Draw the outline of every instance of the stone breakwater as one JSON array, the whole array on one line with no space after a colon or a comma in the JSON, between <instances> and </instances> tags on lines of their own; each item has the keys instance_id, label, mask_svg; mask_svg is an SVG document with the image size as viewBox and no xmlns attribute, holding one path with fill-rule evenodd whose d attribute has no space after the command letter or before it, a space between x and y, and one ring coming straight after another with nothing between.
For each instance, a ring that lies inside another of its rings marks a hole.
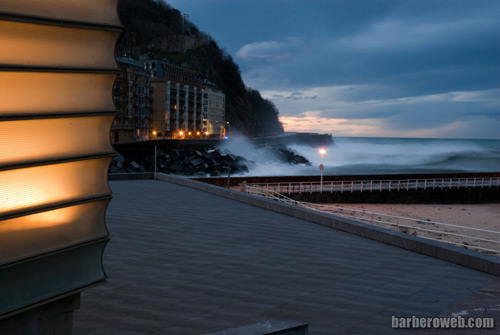
<instances>
[{"instance_id":1,"label":"stone breakwater","mask_svg":"<svg viewBox=\"0 0 500 335\"><path fill-rule=\"evenodd\" d=\"M162 151L157 151L156 156L156 171L171 174L190 176L222 176L227 175L228 171L232 174L245 173L249 171L254 162L243 157L235 155L226 151L212 148L204 149L179 149L170 153L166 153ZM113 160L109 170L110 173L123 173L154 172L155 159L154 155L143 155L137 154L127 157L117 152ZM275 159L285 164L311 164L306 158L295 153L284 146L280 145L266 145L267 152L272 154Z\"/></svg>"}]
</instances>

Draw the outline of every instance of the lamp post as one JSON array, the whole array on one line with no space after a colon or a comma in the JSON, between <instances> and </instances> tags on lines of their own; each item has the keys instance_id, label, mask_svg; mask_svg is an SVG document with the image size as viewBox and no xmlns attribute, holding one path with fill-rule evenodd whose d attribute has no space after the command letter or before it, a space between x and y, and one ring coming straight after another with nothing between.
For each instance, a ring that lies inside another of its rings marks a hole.
<instances>
[{"instance_id":1,"label":"lamp post","mask_svg":"<svg viewBox=\"0 0 500 335\"><path fill-rule=\"evenodd\" d=\"M326 154L326 150L323 148L322 147L319 151L319 152L321 156L321 162L320 167L319 165L321 175L320 182L320 193L322 193L323 177L323 171L324 167L323 163L324 155Z\"/></svg>"}]
</instances>

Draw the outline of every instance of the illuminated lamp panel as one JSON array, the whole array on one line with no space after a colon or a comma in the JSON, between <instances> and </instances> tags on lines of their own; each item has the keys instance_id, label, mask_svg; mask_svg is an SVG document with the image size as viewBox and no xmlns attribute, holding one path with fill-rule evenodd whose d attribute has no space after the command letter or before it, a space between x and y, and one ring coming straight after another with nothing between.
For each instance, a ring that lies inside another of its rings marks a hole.
<instances>
[{"instance_id":1,"label":"illuminated lamp panel","mask_svg":"<svg viewBox=\"0 0 500 335\"><path fill-rule=\"evenodd\" d=\"M93 22L91 23L118 25L120 24L116 11L118 0L28 0L1 0L0 10L7 12L12 12L18 14L34 16L47 17L66 20Z\"/></svg>"},{"instance_id":2,"label":"illuminated lamp panel","mask_svg":"<svg viewBox=\"0 0 500 335\"><path fill-rule=\"evenodd\" d=\"M9 143L0 149L0 166L18 164L26 162L39 161L50 159L60 159L77 155L82 156L91 154L112 152L113 150L109 137L109 130L115 115L104 115L102 116L70 117L49 119L17 120L0 122L0 143Z\"/></svg>"},{"instance_id":3,"label":"illuminated lamp panel","mask_svg":"<svg viewBox=\"0 0 500 335\"><path fill-rule=\"evenodd\" d=\"M85 67L94 67L115 68L114 47L119 32L60 27L12 21L0 21L0 64L14 65L21 64L31 66Z\"/></svg>"},{"instance_id":4,"label":"illuminated lamp panel","mask_svg":"<svg viewBox=\"0 0 500 335\"><path fill-rule=\"evenodd\" d=\"M6 220L0 221L0 265L26 258L89 241L107 237L108 233L104 221L105 213L109 198L95 202L92 202L48 211Z\"/></svg>"},{"instance_id":5,"label":"illuminated lamp panel","mask_svg":"<svg viewBox=\"0 0 500 335\"><path fill-rule=\"evenodd\" d=\"M0 213L5 215L9 213L78 200L95 196L109 194L110 190L107 180L107 172L111 157L63 163L0 171L0 184L2 188L0 195Z\"/></svg>"},{"instance_id":6,"label":"illuminated lamp panel","mask_svg":"<svg viewBox=\"0 0 500 335\"><path fill-rule=\"evenodd\" d=\"M121 28L116 11L118 0L0 0L0 320L79 292L95 284L104 282L106 278L102 265L102 255L109 236L105 226L105 212L111 193L107 180L112 148L109 134L115 109L112 97L113 84L119 70L114 59L114 47Z\"/></svg>"},{"instance_id":7,"label":"illuminated lamp panel","mask_svg":"<svg viewBox=\"0 0 500 335\"><path fill-rule=\"evenodd\" d=\"M9 71L0 71L0 114L26 114L59 113L73 111L114 110L114 105L112 99L112 88L116 75L112 74L80 73L61 73L39 72Z\"/></svg>"}]
</instances>

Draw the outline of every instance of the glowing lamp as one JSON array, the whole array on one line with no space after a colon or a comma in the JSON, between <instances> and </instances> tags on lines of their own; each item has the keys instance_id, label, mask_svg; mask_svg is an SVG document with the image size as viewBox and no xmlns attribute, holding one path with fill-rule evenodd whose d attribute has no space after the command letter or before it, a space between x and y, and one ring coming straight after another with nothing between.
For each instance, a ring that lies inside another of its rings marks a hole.
<instances>
[{"instance_id":1,"label":"glowing lamp","mask_svg":"<svg viewBox=\"0 0 500 335\"><path fill-rule=\"evenodd\" d=\"M323 166L324 155L326 154L326 150L323 148L322 147L319 151L319 152L321 156L321 163L319 167L320 171L320 191L322 194L323 182L323 176L324 164Z\"/></svg>"},{"instance_id":2,"label":"glowing lamp","mask_svg":"<svg viewBox=\"0 0 500 335\"><path fill-rule=\"evenodd\" d=\"M116 112L112 99L112 87L118 71L114 56L114 45L122 29L116 11L118 0L1 0L0 5L0 260L0 320L80 292L86 288L105 281L106 277L102 265L102 253L109 238L104 219L107 205L111 198L111 193L107 180L107 173L113 154L109 133Z\"/></svg>"}]
</instances>

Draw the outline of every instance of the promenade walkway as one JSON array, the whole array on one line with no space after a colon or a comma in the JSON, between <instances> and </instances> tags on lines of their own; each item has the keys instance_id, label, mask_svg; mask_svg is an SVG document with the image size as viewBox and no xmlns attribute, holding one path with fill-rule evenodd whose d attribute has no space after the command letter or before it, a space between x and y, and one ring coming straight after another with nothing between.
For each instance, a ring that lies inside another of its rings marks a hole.
<instances>
[{"instance_id":1,"label":"promenade walkway","mask_svg":"<svg viewBox=\"0 0 500 335\"><path fill-rule=\"evenodd\" d=\"M255 187L284 194L303 193L328 193L338 192L342 193L347 192L400 191L436 189L465 189L500 187L500 177L483 177L481 178L449 178L417 179L391 180L393 179L383 180L359 180L337 181L328 181L322 182L318 181L296 182L253 183L248 183L247 186Z\"/></svg>"},{"instance_id":2,"label":"promenade walkway","mask_svg":"<svg viewBox=\"0 0 500 335\"><path fill-rule=\"evenodd\" d=\"M498 277L302 220L190 188L160 181L144 180L110 181L114 196L107 212L107 224L112 238L104 253L104 265L110 282L82 293L81 309L75 312L74 331L75 335L202 334L275 319L309 322L309 334L381 334L406 334L400 330L391 330L391 316L412 316L427 317L438 316L485 286L495 284Z\"/></svg>"}]
</instances>

